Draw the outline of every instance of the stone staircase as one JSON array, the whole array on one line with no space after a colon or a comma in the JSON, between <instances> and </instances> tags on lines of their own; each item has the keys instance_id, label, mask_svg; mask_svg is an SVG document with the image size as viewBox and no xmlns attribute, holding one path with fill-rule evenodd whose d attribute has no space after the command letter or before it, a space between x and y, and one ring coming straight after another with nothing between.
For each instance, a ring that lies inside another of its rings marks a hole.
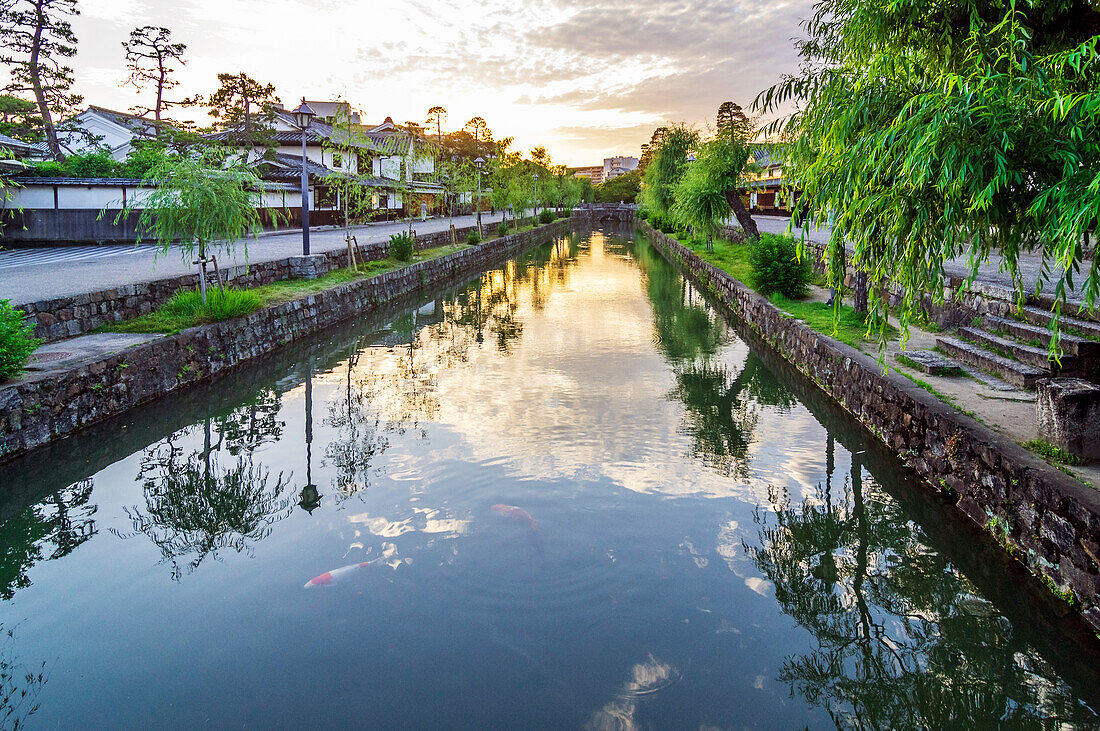
<instances>
[{"instance_id":1,"label":"stone staircase","mask_svg":"<svg viewBox=\"0 0 1100 731\"><path fill-rule=\"evenodd\" d=\"M1058 375L1076 376L1092 380L1100 376L1100 322L1063 316L1060 322L1061 335L1060 340L1061 356L1057 361L1049 358L1048 352L1051 336L1048 327L1053 315L1041 307L1025 306L1016 318L986 314L969 326L959 327L954 335L943 334L936 338L937 350L949 360L970 366L1000 379L1017 388L1033 389L1037 380Z\"/></svg>"}]
</instances>

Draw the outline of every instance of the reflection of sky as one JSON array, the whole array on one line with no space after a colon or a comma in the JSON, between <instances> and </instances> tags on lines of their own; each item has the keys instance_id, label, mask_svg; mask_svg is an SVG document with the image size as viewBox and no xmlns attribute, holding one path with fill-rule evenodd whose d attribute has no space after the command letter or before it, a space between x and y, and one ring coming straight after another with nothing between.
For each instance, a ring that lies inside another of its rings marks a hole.
<instances>
[{"instance_id":1,"label":"reflection of sky","mask_svg":"<svg viewBox=\"0 0 1100 731\"><path fill-rule=\"evenodd\" d=\"M542 309L533 308L531 282L521 282L512 296L516 319L523 323L523 333L505 358L489 345L468 350L469 362L439 368L452 341L440 336L445 326L422 329L411 359L407 348L369 348L362 353L354 377L372 384L372 406L393 417L417 413L457 433L462 439L449 450L435 450L429 459L505 460L516 475L527 479L593 481L607 479L632 491L670 496L739 496L756 503L770 483L797 489L812 484L823 469L823 429L800 405L782 414L770 407L756 407L775 413L759 420L750 449L748 479L725 477L707 469L683 470L683 457L692 453L691 439L681 430L683 407L674 399L653 397L673 390L675 381L663 356L654 348L653 306L639 294L639 269L629 258L605 255L603 237L596 233L579 266L569 270L568 287L556 292L546 277L539 281ZM717 356L736 374L749 351L736 337ZM345 378L339 366L325 380L336 384Z\"/></svg>"}]
</instances>

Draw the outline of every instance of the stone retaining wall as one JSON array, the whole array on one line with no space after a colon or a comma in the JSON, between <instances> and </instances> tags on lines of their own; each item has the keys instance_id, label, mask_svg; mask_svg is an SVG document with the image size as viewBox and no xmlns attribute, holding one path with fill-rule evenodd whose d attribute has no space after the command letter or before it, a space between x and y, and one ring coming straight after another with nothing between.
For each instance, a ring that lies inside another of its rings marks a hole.
<instances>
[{"instance_id":1,"label":"stone retaining wall","mask_svg":"<svg viewBox=\"0 0 1100 731\"><path fill-rule=\"evenodd\" d=\"M638 223L665 256L680 264L691 278L745 323L886 445L928 485L955 501L959 510L992 533L1008 552L1057 592L1073 591L1075 606L1094 628L1100 627L1100 492L1054 469L1023 448L955 410L898 374L885 374L874 359L789 317L761 296L643 221Z\"/></svg>"},{"instance_id":2,"label":"stone retaining wall","mask_svg":"<svg viewBox=\"0 0 1100 731\"><path fill-rule=\"evenodd\" d=\"M103 325L133 318L150 312L181 289L194 289L199 283L198 273L194 273L107 289L96 292L13 305L23 311L35 325L35 336L50 342L87 333ZM228 283L243 288L255 287L293 277L293 256L282 259L232 267L222 270L223 279ZM417 236L417 249L431 248L451 243L450 230ZM387 258L389 242L376 242L359 246L364 259L370 261ZM346 249L325 252L330 269L348 266ZM464 227L457 229L459 243L465 243L467 235L477 227Z\"/></svg>"},{"instance_id":3,"label":"stone retaining wall","mask_svg":"<svg viewBox=\"0 0 1100 731\"><path fill-rule=\"evenodd\" d=\"M212 377L346 319L371 312L388 301L477 274L535 244L570 231L571 220L565 219L535 229L511 235L367 279L352 282L236 319L189 329L67 370L32 373L13 384L0 388L0 458L1 462L178 389Z\"/></svg>"}]
</instances>

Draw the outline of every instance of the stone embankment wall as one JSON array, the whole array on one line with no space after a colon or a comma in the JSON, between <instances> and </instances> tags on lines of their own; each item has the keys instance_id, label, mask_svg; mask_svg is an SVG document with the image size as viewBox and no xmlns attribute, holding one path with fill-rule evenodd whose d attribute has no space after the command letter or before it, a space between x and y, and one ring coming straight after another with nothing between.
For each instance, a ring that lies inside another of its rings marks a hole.
<instances>
[{"instance_id":1,"label":"stone embankment wall","mask_svg":"<svg viewBox=\"0 0 1100 731\"><path fill-rule=\"evenodd\" d=\"M388 301L477 274L544 240L570 231L571 220L565 219L535 229L504 237L367 279L352 282L236 319L190 329L63 371L33 373L0 390L0 458L1 462L168 393L202 381L349 318L369 313Z\"/></svg>"},{"instance_id":2,"label":"stone embankment wall","mask_svg":"<svg viewBox=\"0 0 1100 731\"><path fill-rule=\"evenodd\" d=\"M929 485L955 501L959 510L986 529L1014 556L1056 592L1072 590L1075 606L1092 626L1100 631L1100 492L1056 470L1020 446L952 408L898 374L885 374L876 360L793 319L727 273L707 263L672 238L638 222L661 252L681 265L688 275L858 420L869 431L888 446Z\"/></svg>"},{"instance_id":3,"label":"stone embankment wall","mask_svg":"<svg viewBox=\"0 0 1100 731\"><path fill-rule=\"evenodd\" d=\"M35 326L35 336L50 342L87 333L103 325L133 318L150 312L182 289L194 289L199 283L198 273L194 273L107 289L96 292L13 305L23 311ZM243 288L256 287L292 277L291 257L222 269L224 282ZM450 230L417 236L418 249L431 248L451 243ZM388 257L389 242L376 242L359 246L366 262ZM346 248L326 253L329 269L348 266ZM457 228L458 243L465 243L468 234L477 227Z\"/></svg>"}]
</instances>

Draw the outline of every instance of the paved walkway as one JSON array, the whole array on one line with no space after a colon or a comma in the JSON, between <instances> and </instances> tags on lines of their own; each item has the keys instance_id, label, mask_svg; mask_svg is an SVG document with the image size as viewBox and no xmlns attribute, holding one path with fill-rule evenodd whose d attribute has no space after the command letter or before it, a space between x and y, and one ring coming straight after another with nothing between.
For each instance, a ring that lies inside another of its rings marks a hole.
<instances>
[{"instance_id":1,"label":"paved walkway","mask_svg":"<svg viewBox=\"0 0 1100 731\"><path fill-rule=\"evenodd\" d=\"M980 265L976 282L982 284L1003 289L1012 290L1013 284L1008 274L999 270L1000 264L999 257ZM1039 276L1042 259L1036 254L1021 254L1019 265L1021 278L1028 292L1032 292ZM760 231L786 235L789 219L783 217L765 216L753 216ZM969 277L970 268L965 256L945 262L945 271L949 276L964 278ZM809 240L820 243L826 243L831 235L831 228L823 227L809 227L806 232ZM1086 261L1081 275L1075 278L1076 283L1082 281L1087 269ZM1083 299L1071 292L1070 301L1081 303ZM1055 287L1048 283L1043 290L1052 294ZM734 220L731 225L737 225Z\"/></svg>"},{"instance_id":2,"label":"paved walkway","mask_svg":"<svg viewBox=\"0 0 1100 731\"><path fill-rule=\"evenodd\" d=\"M145 245L129 245L36 248L0 251L0 299L9 299L16 304L92 292L122 285L176 276L198 270L174 251L157 256L156 247ZM247 242L247 261L254 262L275 260L301 253L301 230L294 229L267 233ZM353 228L360 245L388 240L390 234L407 229L407 222L380 222ZM311 230L311 253L346 249L343 229L325 227ZM415 222L413 227L420 235L448 229L452 219L444 217ZM246 263L245 248L239 245L234 257L224 257L219 253L219 266L229 266ZM459 228L473 225L476 219L471 215L455 217L454 224ZM482 213L483 226L495 226L501 219L500 212L494 216Z\"/></svg>"}]
</instances>

